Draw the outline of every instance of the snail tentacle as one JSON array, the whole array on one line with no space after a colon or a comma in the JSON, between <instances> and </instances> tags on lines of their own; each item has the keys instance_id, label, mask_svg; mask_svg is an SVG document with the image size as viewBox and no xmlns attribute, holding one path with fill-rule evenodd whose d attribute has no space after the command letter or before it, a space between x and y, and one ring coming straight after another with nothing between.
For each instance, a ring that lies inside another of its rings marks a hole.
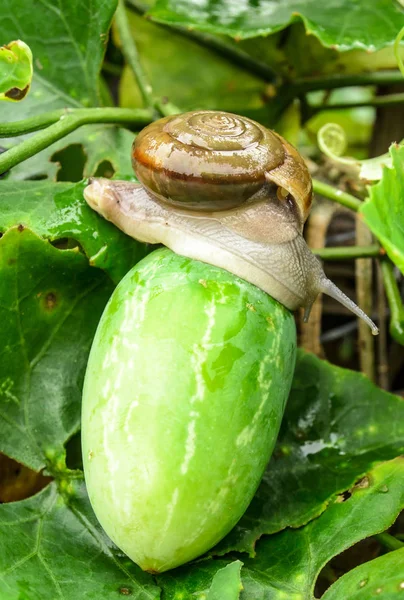
<instances>
[{"instance_id":1,"label":"snail tentacle","mask_svg":"<svg viewBox=\"0 0 404 600\"><path fill-rule=\"evenodd\" d=\"M379 329L363 310L359 307L330 280L325 276L321 279L319 291L326 294L339 302L364 321L368 324L371 329L373 335L379 335Z\"/></svg>"}]
</instances>

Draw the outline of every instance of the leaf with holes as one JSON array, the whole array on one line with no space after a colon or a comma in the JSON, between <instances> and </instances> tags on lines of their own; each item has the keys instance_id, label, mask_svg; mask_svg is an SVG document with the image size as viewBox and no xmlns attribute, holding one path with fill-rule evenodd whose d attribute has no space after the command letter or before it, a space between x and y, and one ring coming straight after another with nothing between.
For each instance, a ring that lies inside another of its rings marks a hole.
<instances>
[{"instance_id":1,"label":"leaf with holes","mask_svg":"<svg viewBox=\"0 0 404 600\"><path fill-rule=\"evenodd\" d=\"M102 271L90 267L86 258L76 249L58 250L23 227L16 227L7 231L0 240L0 320L2 324L1 336L0 387L0 451L36 470L45 467L47 455L63 452L64 443L79 427L82 379L92 338L102 311L113 289L111 282Z\"/></svg>"},{"instance_id":2,"label":"leaf with holes","mask_svg":"<svg viewBox=\"0 0 404 600\"><path fill-rule=\"evenodd\" d=\"M84 182L76 184L66 183L51 183L47 181L33 182L6 182L1 183L0 196L1 209L0 216L0 232L4 232L9 228L21 224L29 228L38 235L63 247L80 244L91 264L106 271L116 284L131 267L147 254L149 247L126 235L89 208L83 197Z\"/></svg>"},{"instance_id":3,"label":"leaf with holes","mask_svg":"<svg viewBox=\"0 0 404 600\"><path fill-rule=\"evenodd\" d=\"M322 600L340 600L344 598L351 600L371 600L378 597L382 600L401 600L404 593L404 545L403 548L389 553L357 567L343 576L335 583L330 587L322 597Z\"/></svg>"},{"instance_id":4,"label":"leaf with holes","mask_svg":"<svg viewBox=\"0 0 404 600\"><path fill-rule=\"evenodd\" d=\"M18 101L24 99L29 90L32 77L32 53L28 45L19 40L16 40L4 46L0 47L0 100L13 101Z\"/></svg>"},{"instance_id":5,"label":"leaf with holes","mask_svg":"<svg viewBox=\"0 0 404 600\"><path fill-rule=\"evenodd\" d=\"M342 0L320 4L317 0L307 0L303 3L299 0L249 0L237 3L231 0L158 0L150 13L155 19L161 22L201 29L209 32L229 35L240 39L270 34L283 29L293 22L302 21L307 33L315 36L326 46L337 48L342 51L354 48L360 48L371 52L393 43L400 28L404 26L404 12L397 3L389 0L374 0L370 3L366 0Z\"/></svg>"},{"instance_id":6,"label":"leaf with holes","mask_svg":"<svg viewBox=\"0 0 404 600\"><path fill-rule=\"evenodd\" d=\"M0 39L12 39L22 37L31 47L34 58L34 73L31 92L22 104L18 105L18 114L14 105L2 105L2 121L7 122L31 117L54 109L96 106L100 104L99 76L109 28L118 0L94 0L89 3L81 3L78 10L75 2L61 0L57 7L50 3L31 0L5 0L2 7L2 18L0 22ZM102 163L106 164L106 168L127 175L132 173L130 162L130 147L134 136L127 130L107 125L89 125L78 130L14 168L8 176L11 179L42 178L47 177L56 178L59 167L57 163L58 152L73 145L79 145L76 149L78 160L83 156L81 170L71 179L77 181L87 176L95 174ZM2 141L2 146L7 149L22 141L22 136Z\"/></svg>"},{"instance_id":7,"label":"leaf with holes","mask_svg":"<svg viewBox=\"0 0 404 600\"><path fill-rule=\"evenodd\" d=\"M117 600L128 596L134 600L157 600L160 596L160 591L153 583L152 577L143 573L110 543L96 521L88 501L83 483L66 472L57 484L53 483L33 497L23 501L0 506L0 597L5 600L71 600L99 598L106 600Z\"/></svg>"},{"instance_id":8,"label":"leaf with holes","mask_svg":"<svg viewBox=\"0 0 404 600\"><path fill-rule=\"evenodd\" d=\"M61 0L56 4L46 1L37 2L33 0L2 0L2 18L0 22L0 39L6 40L21 39L30 46L34 59L34 80L43 85L42 89L46 89L50 101L57 99L67 106L96 106L100 103L99 82L99 72L105 49L109 27L117 4L117 0L96 0L78 4L69 0Z\"/></svg>"},{"instance_id":9,"label":"leaf with holes","mask_svg":"<svg viewBox=\"0 0 404 600\"><path fill-rule=\"evenodd\" d=\"M276 447L261 484L245 515L234 529L214 550L214 554L237 550L253 554L256 540L264 533L273 533L288 527L299 527L322 513L338 494L349 488L373 466L379 461L391 459L404 452L404 403L402 399L379 389L361 374L334 366L300 350L298 355L293 383Z\"/></svg>"},{"instance_id":10,"label":"leaf with holes","mask_svg":"<svg viewBox=\"0 0 404 600\"><path fill-rule=\"evenodd\" d=\"M391 145L390 152L393 168L384 167L381 181L377 184L369 187L369 196L360 209L366 223L374 234L380 241L390 258L404 274L404 153L404 146Z\"/></svg>"},{"instance_id":11,"label":"leaf with holes","mask_svg":"<svg viewBox=\"0 0 404 600\"><path fill-rule=\"evenodd\" d=\"M245 599L267 598L273 600L308 600L313 598L314 587L320 570L329 560L350 546L367 537L387 529L394 521L404 505L404 458L398 458L375 467L357 487L353 489L351 497L345 502L336 501L317 519L304 527L296 530L290 529L262 540L257 546L257 558L246 559L242 573ZM341 595L338 599L347 598L352 599L351 595Z\"/></svg>"}]
</instances>

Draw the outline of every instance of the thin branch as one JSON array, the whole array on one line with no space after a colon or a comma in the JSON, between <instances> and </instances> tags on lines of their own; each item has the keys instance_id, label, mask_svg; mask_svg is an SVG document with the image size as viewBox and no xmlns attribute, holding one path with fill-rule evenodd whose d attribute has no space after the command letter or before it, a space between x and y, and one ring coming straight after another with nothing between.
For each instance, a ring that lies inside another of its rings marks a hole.
<instances>
[{"instance_id":1,"label":"thin branch","mask_svg":"<svg viewBox=\"0 0 404 600\"><path fill-rule=\"evenodd\" d=\"M312 249L313 253L323 260L332 261L347 260L363 258L379 257L384 255L384 250L376 244L365 246L332 247L317 249Z\"/></svg>"},{"instance_id":2,"label":"thin branch","mask_svg":"<svg viewBox=\"0 0 404 600\"><path fill-rule=\"evenodd\" d=\"M33 117L18 121L7 123L0 123L0 138L12 137L22 135L43 129L69 115L81 116L87 119L89 123L117 123L141 125L141 126L149 124L152 120L152 116L151 112L145 109L123 109L101 108L93 108L91 109L61 109L41 114ZM111 110L113 110L114 114L111 122Z\"/></svg>"},{"instance_id":3,"label":"thin branch","mask_svg":"<svg viewBox=\"0 0 404 600\"><path fill-rule=\"evenodd\" d=\"M74 109L63 111L57 121L35 135L28 138L0 155L0 174L29 158L83 125L101 123L135 125L143 126L153 121L153 116L149 110L115 108ZM8 124L10 133L14 125L14 131L18 131L17 135L26 132L22 129L27 122L31 123L36 119L34 118ZM54 118L58 111L46 114ZM38 117L45 121L45 114Z\"/></svg>"},{"instance_id":4,"label":"thin branch","mask_svg":"<svg viewBox=\"0 0 404 600\"><path fill-rule=\"evenodd\" d=\"M150 83L147 79L140 64L139 57L136 45L133 39L129 24L128 22L124 0L118 0L118 4L115 15L115 20L121 43L121 49L123 54L135 77L145 105L150 109L154 109L154 100L152 87Z\"/></svg>"},{"instance_id":5,"label":"thin branch","mask_svg":"<svg viewBox=\"0 0 404 600\"><path fill-rule=\"evenodd\" d=\"M400 71L388 70L348 75L331 75L322 77L304 78L298 79L289 83L289 85L297 89L296 95L313 91L331 89L335 89L345 87L373 85L375 86L401 84L403 83L403 77Z\"/></svg>"},{"instance_id":6,"label":"thin branch","mask_svg":"<svg viewBox=\"0 0 404 600\"><path fill-rule=\"evenodd\" d=\"M218 54L224 57L237 66L245 68L248 72L253 73L267 81L273 83L277 79L277 75L271 67L265 63L253 57L243 50L232 43L227 41L222 37L216 36L206 33L178 25L169 25L156 21L152 22L162 28L174 31L179 34L198 43L203 46L213 50ZM137 0L127 0L127 3L140 14L143 15L148 11L149 7Z\"/></svg>"},{"instance_id":7,"label":"thin branch","mask_svg":"<svg viewBox=\"0 0 404 600\"><path fill-rule=\"evenodd\" d=\"M102 71L107 74L109 75L116 76L118 77L122 75L123 67L124 66L104 61L103 65L102 66Z\"/></svg>"},{"instance_id":8,"label":"thin branch","mask_svg":"<svg viewBox=\"0 0 404 600\"><path fill-rule=\"evenodd\" d=\"M404 308L395 276L393 264L388 259L381 262L384 285L390 309L390 333L395 340L404 346Z\"/></svg>"},{"instance_id":9,"label":"thin branch","mask_svg":"<svg viewBox=\"0 0 404 600\"><path fill-rule=\"evenodd\" d=\"M313 186L313 191L350 209L356 211L358 211L362 203L362 202L355 197L348 193L333 187L319 180L312 178Z\"/></svg>"},{"instance_id":10,"label":"thin branch","mask_svg":"<svg viewBox=\"0 0 404 600\"><path fill-rule=\"evenodd\" d=\"M373 536L382 545L389 550L398 550L404 548L404 543L392 535L384 532L384 533L377 534Z\"/></svg>"},{"instance_id":11,"label":"thin branch","mask_svg":"<svg viewBox=\"0 0 404 600\"><path fill-rule=\"evenodd\" d=\"M394 46L394 54L398 64L401 73L404 78L404 66L402 58L400 51L400 43L404 36L404 27L403 27L398 34L395 41Z\"/></svg>"},{"instance_id":12,"label":"thin branch","mask_svg":"<svg viewBox=\"0 0 404 600\"><path fill-rule=\"evenodd\" d=\"M354 102L338 103L328 104L308 105L308 112L311 117L321 111L328 110L339 110L363 107L373 107L392 106L404 103L404 93L397 93L383 96L379 96L369 100Z\"/></svg>"}]
</instances>

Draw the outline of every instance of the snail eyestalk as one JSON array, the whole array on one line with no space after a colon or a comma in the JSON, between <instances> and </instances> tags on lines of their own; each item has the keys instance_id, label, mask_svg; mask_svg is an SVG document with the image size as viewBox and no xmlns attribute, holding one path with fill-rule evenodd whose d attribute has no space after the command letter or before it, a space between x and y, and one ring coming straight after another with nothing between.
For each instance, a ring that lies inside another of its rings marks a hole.
<instances>
[{"instance_id":1,"label":"snail eyestalk","mask_svg":"<svg viewBox=\"0 0 404 600\"><path fill-rule=\"evenodd\" d=\"M371 329L373 335L379 335L379 329L375 324L362 309L361 309L347 296L330 280L324 276L320 283L320 292L324 293L335 299L368 324Z\"/></svg>"}]
</instances>

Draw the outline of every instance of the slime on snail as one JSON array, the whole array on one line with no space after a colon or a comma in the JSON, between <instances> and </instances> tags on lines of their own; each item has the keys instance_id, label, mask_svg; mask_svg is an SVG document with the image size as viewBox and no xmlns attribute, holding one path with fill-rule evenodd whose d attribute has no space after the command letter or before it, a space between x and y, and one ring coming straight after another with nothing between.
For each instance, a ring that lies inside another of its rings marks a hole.
<instances>
[{"instance_id":1,"label":"slime on snail","mask_svg":"<svg viewBox=\"0 0 404 600\"><path fill-rule=\"evenodd\" d=\"M196 111L160 119L140 131L133 145L132 162L139 184L93 178L83 195L90 206L129 235L143 242L163 244L178 254L223 268L255 285L291 310L304 307L306 321L318 293L325 293L337 300L368 324L376 336L378 328L362 310L325 276L320 261L312 254L301 233L311 207L312 189L310 174L300 154L282 137L250 119L221 111Z\"/></svg>"}]
</instances>

